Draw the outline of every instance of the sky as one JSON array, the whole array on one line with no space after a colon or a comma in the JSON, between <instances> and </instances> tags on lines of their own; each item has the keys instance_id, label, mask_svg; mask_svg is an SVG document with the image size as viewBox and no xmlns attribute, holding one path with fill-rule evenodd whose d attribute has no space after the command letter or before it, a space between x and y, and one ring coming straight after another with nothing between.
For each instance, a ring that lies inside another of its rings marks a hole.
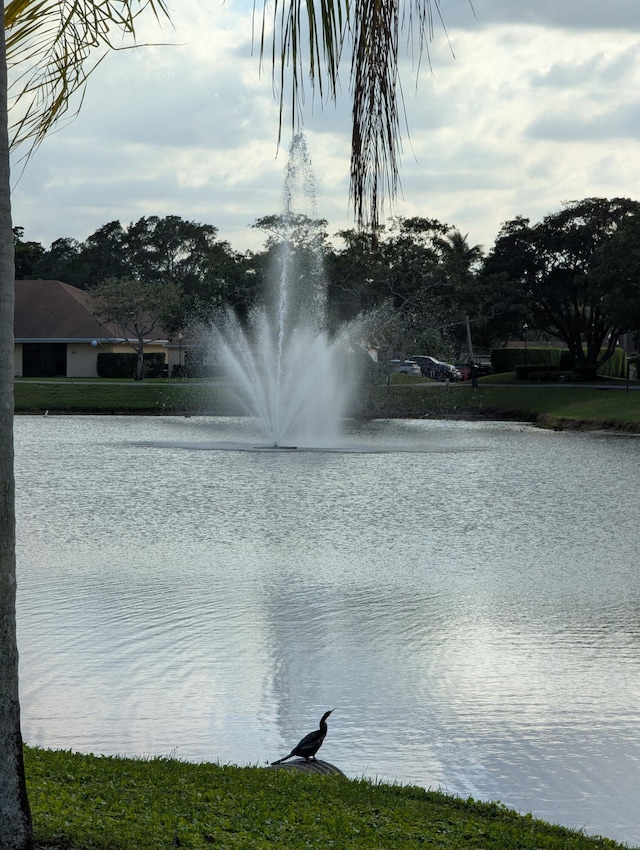
<instances>
[{"instance_id":1,"label":"sky","mask_svg":"<svg viewBox=\"0 0 640 850\"><path fill-rule=\"evenodd\" d=\"M395 204L385 206L384 216L430 216L459 229L474 244L490 250L502 224L520 214L536 222L569 201L598 196L640 198L640 2L634 0L472 0L440 0L446 31L436 24L427 62L403 52L401 76L406 116L401 155L401 189ZM124 226L144 216L178 215L185 219L214 225L236 251L261 250L264 236L251 226L257 218L282 210L282 186L291 126L291 114L285 110L282 143L278 149L278 109L269 64L260 69L258 50L252 39L252 1L246 0L173 0L172 28L148 17L139 31L139 40L154 45L111 53L90 78L80 115L48 136L26 165L15 155L12 170L14 225L24 227L24 238L48 246L60 236L84 240L103 224L118 219ZM349 150L350 146L349 61L340 76L344 93L336 104L320 104L307 87L302 126L315 173L318 215L328 220L329 235L355 225L349 202Z\"/></svg>"}]
</instances>

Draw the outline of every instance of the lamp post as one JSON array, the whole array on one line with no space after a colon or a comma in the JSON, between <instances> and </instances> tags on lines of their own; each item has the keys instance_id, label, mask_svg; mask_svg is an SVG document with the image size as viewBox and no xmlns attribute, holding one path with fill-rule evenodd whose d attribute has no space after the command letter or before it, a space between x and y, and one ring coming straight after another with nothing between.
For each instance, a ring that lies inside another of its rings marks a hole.
<instances>
[{"instance_id":1,"label":"lamp post","mask_svg":"<svg viewBox=\"0 0 640 850\"><path fill-rule=\"evenodd\" d=\"M525 363L529 362L528 361L527 344L527 338L528 324L525 322L523 325L524 343L525 359Z\"/></svg>"},{"instance_id":2,"label":"lamp post","mask_svg":"<svg viewBox=\"0 0 640 850\"><path fill-rule=\"evenodd\" d=\"M179 368L178 373L179 379L182 379L182 371L183 373L182 364L182 345L183 335L181 331L178 335L179 347Z\"/></svg>"}]
</instances>

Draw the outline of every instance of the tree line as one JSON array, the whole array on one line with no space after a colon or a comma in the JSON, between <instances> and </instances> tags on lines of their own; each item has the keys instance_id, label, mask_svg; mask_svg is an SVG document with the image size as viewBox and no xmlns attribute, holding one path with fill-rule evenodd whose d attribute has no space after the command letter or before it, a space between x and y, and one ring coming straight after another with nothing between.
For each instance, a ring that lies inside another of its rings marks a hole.
<instances>
[{"instance_id":1,"label":"tree line","mask_svg":"<svg viewBox=\"0 0 640 850\"><path fill-rule=\"evenodd\" d=\"M488 351L528 332L530 340L547 336L562 339L574 358L575 369L589 380L612 354L621 334L640 330L640 203L626 198L589 198L567 204L535 225L521 215L505 223L488 253L468 240L457 228L428 217L395 218L371 230L347 229L329 238L326 221L300 216L264 216L252 224L266 235L262 251L239 252L220 237L217 227L176 217L143 217L125 227L118 221L108 222L83 241L65 237L55 240L48 249L39 243L25 240L23 228L14 228L16 278L21 279L59 279L107 298L118 292L133 305L153 301L166 329L175 335L227 308L243 318L266 297L269 270L285 229L302 268L310 251L322 252L328 291L329 322L334 328L362 314L377 314L376 333L394 357L422 351L449 360L465 348L471 328L476 349Z\"/></svg>"}]
</instances>

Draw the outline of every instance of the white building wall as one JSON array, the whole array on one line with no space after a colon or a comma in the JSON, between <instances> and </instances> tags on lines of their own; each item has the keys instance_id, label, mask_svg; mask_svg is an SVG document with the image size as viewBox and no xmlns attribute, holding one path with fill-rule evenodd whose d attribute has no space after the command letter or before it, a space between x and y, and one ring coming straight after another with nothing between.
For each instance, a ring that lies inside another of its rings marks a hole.
<instances>
[{"instance_id":1,"label":"white building wall","mask_svg":"<svg viewBox=\"0 0 640 850\"><path fill-rule=\"evenodd\" d=\"M99 352L121 351L130 354L135 352L133 347L126 345L117 346L101 344L92 347L91 343L77 342L67 343L67 378L97 378L97 357ZM14 377L23 377L23 348L22 343L15 343L14 348ZM165 354L165 363L167 359L167 350L165 346L159 343L150 343L145 345L145 353L158 352Z\"/></svg>"},{"instance_id":2,"label":"white building wall","mask_svg":"<svg viewBox=\"0 0 640 850\"><path fill-rule=\"evenodd\" d=\"M67 346L67 377L85 377L97 377L97 348L89 344L81 343L69 343Z\"/></svg>"}]
</instances>

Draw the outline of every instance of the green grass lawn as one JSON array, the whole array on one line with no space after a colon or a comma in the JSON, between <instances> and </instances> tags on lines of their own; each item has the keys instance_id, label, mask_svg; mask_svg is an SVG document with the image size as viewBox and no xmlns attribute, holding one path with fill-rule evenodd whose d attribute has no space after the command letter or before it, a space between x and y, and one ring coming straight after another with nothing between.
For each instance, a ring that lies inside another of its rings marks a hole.
<instances>
[{"instance_id":1,"label":"green grass lawn","mask_svg":"<svg viewBox=\"0 0 640 850\"><path fill-rule=\"evenodd\" d=\"M168 850L172 848L241 850L374 850L380 848L399 850L481 850L591 850L622 847L611 840L594 838L518 814L502 806L461 799L415 787L388 785L290 771L187 763L166 759L136 760L97 757L27 748L25 754L28 789L38 849L60 850Z\"/></svg>"},{"instance_id":2,"label":"green grass lawn","mask_svg":"<svg viewBox=\"0 0 640 850\"><path fill-rule=\"evenodd\" d=\"M105 380L32 380L15 381L15 409L17 413L57 413L174 414L214 412L220 415L226 415L238 412L237 405L233 404L231 394L220 385L207 386L197 381L171 381L164 379L149 379L139 382L128 380L117 381Z\"/></svg>"},{"instance_id":3,"label":"green grass lawn","mask_svg":"<svg viewBox=\"0 0 640 850\"><path fill-rule=\"evenodd\" d=\"M476 416L527 420L551 427L573 427L623 429L640 432L640 391L631 389L628 393L624 383L609 382L598 387L552 384L517 384L508 382L509 376L493 376L481 379L478 388L473 388L468 382L454 385L433 387L405 376L397 376L405 380L376 388L374 395L375 408L381 416L418 417L437 417Z\"/></svg>"},{"instance_id":4,"label":"green grass lawn","mask_svg":"<svg viewBox=\"0 0 640 850\"><path fill-rule=\"evenodd\" d=\"M474 389L468 382L447 387L410 376L394 375L390 384L381 384L374 389L369 412L376 417L431 417L438 418L476 416L527 420L551 427L583 427L621 429L640 432L640 389L627 392L623 382L610 381L601 388L574 385L516 384L509 381L513 376L493 376L481 379L479 387ZM241 412L223 383L158 379L139 382L18 380L15 385L15 405L17 413L45 413L188 414L233 415Z\"/></svg>"}]
</instances>

